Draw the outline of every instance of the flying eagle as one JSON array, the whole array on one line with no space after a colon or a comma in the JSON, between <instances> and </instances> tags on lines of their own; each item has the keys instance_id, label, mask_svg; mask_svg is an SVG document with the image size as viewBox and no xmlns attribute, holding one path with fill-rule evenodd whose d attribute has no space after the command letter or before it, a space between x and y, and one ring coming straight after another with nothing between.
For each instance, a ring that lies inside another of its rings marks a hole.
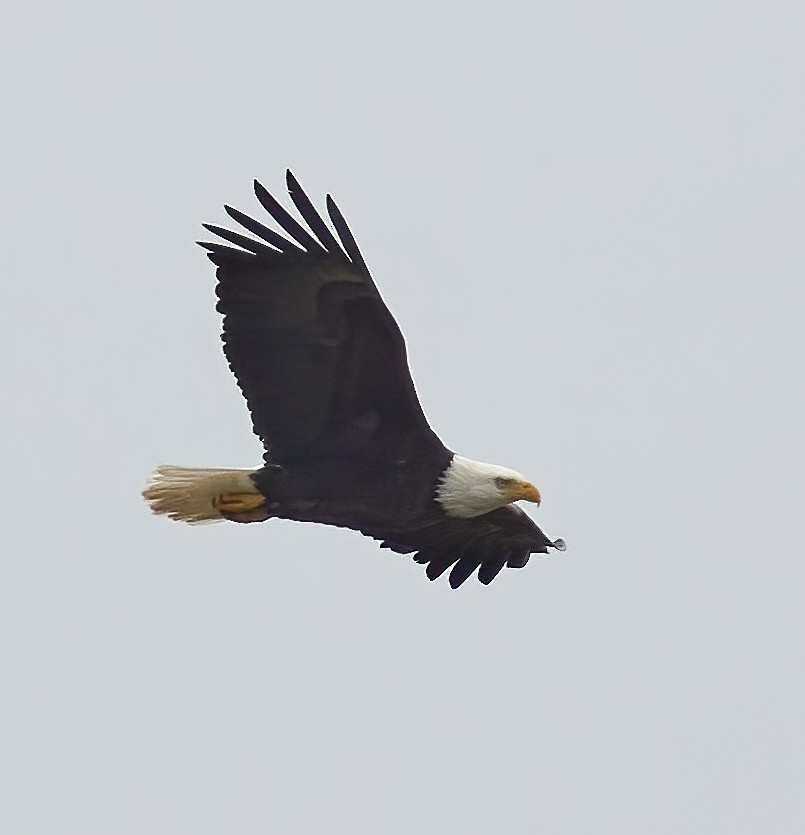
<instances>
[{"instance_id":1,"label":"flying eagle","mask_svg":"<svg viewBox=\"0 0 805 835\"><path fill-rule=\"evenodd\" d=\"M328 194L325 205L337 239L289 170L286 183L292 201L308 228L304 227L256 180L255 196L285 235L227 205L226 213L254 237L206 223L204 228L231 244L199 242L217 268L217 310L223 314L223 350L246 400L255 432L264 445L264 466L254 470L200 469L161 465L153 473L142 495L155 513L194 524L224 519L245 523L277 518L347 527L382 542L380 547L414 557L432 581L451 568L448 582L455 589L477 570L480 583L489 584L504 567L522 568L532 554L565 547L563 540L550 540L513 501L541 502L537 488L517 471L460 457L445 447L425 419L409 370L403 335L380 294L340 210Z\"/></svg>"}]
</instances>

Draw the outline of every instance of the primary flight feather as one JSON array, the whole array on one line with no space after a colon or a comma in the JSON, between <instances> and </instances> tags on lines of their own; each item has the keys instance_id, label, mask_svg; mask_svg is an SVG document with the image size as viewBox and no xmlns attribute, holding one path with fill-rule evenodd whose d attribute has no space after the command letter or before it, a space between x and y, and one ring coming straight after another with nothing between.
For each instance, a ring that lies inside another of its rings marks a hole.
<instances>
[{"instance_id":1,"label":"primary flight feather","mask_svg":"<svg viewBox=\"0 0 805 835\"><path fill-rule=\"evenodd\" d=\"M446 448L428 424L416 394L400 329L381 297L341 212L328 194L326 204L335 235L288 170L287 185L291 200L308 228L297 220L256 180L254 186L257 199L284 234L228 205L225 212L252 236L209 224L203 226L228 244L200 242L217 268L218 309L223 315L223 350L246 400L255 432L264 446L264 466L254 470L203 469L163 466L156 468L143 495L154 512L193 524L224 519L244 523L280 518L350 528L381 541L381 547L413 556L432 581L450 569L449 582L455 589L477 570L478 580L488 585L504 567L523 568L532 553L547 553L549 548L564 549L563 540L551 541L513 501L540 502L540 494L531 482L515 470L462 458Z\"/></svg>"}]
</instances>

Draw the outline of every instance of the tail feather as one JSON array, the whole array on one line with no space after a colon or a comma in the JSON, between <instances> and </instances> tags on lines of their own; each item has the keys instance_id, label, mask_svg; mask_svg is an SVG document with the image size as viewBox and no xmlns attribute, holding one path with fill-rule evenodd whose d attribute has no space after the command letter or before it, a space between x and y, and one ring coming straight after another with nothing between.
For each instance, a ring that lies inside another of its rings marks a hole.
<instances>
[{"instance_id":1,"label":"tail feather","mask_svg":"<svg viewBox=\"0 0 805 835\"><path fill-rule=\"evenodd\" d=\"M260 493L250 475L256 470L238 469L190 468L169 465L162 465L153 470L142 496L155 514L166 515L171 519L196 524L220 521L226 518L215 506L215 500L222 493Z\"/></svg>"}]
</instances>

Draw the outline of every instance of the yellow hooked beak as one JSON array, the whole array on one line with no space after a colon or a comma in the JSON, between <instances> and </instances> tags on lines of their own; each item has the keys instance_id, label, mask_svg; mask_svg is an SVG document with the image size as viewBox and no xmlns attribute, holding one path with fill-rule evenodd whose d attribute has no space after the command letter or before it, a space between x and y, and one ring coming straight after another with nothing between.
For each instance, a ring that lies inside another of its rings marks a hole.
<instances>
[{"instance_id":1,"label":"yellow hooked beak","mask_svg":"<svg viewBox=\"0 0 805 835\"><path fill-rule=\"evenodd\" d=\"M537 488L529 482L523 481L515 482L507 492L511 501L519 501L521 500L533 502L539 506L541 502L541 497Z\"/></svg>"}]
</instances>

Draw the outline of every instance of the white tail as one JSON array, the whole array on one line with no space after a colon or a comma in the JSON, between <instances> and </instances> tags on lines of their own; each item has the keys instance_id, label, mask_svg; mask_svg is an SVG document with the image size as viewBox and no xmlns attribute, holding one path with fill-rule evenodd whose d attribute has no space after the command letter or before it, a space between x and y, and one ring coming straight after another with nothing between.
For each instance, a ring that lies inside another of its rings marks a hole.
<instances>
[{"instance_id":1,"label":"white tail","mask_svg":"<svg viewBox=\"0 0 805 835\"><path fill-rule=\"evenodd\" d=\"M260 493L249 475L256 470L238 469L188 468L162 464L154 470L142 495L154 513L166 515L172 519L194 524L218 521L225 519L213 503L221 493Z\"/></svg>"}]
</instances>

